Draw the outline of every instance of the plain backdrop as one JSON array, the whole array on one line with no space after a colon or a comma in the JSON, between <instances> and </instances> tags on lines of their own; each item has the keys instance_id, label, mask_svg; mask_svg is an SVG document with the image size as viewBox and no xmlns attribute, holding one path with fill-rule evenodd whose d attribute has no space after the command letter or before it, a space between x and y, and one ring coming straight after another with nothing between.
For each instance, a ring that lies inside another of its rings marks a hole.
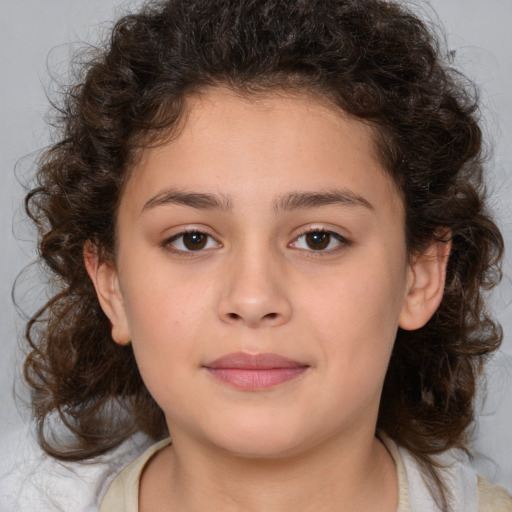
<instances>
[{"instance_id":1,"label":"plain backdrop","mask_svg":"<svg viewBox=\"0 0 512 512\"><path fill-rule=\"evenodd\" d=\"M33 172L35 152L50 141L50 132L44 120L49 107L45 91L52 88L52 76L65 79L66 65L76 42L95 43L110 25L110 21L139 2L113 0L0 0L0 240L0 337L0 453L6 439L26 424L30 416L23 399L27 396L20 375L23 319L11 300L11 289L15 278L35 257L34 234L22 213L23 185ZM435 22L440 20L445 27L449 50L456 50L456 63L479 87L482 101L485 126L493 151L487 183L492 193L491 206L497 217L506 241L503 282L492 296L491 306L504 328L504 341L501 351L490 361L487 393L482 394L474 450L476 455L475 464L483 476L512 489L512 259L510 255L512 244L512 30L512 0L433 0L429 2L416 2L419 9ZM37 271L29 268L19 288L18 299L22 310L31 311L45 297Z\"/></svg>"}]
</instances>

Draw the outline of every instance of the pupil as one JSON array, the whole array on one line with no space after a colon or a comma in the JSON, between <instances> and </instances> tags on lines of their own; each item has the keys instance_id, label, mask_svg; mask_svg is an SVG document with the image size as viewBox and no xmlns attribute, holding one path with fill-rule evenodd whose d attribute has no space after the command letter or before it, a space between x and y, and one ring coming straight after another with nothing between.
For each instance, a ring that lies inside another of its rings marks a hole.
<instances>
[{"instance_id":1,"label":"pupil","mask_svg":"<svg viewBox=\"0 0 512 512\"><path fill-rule=\"evenodd\" d=\"M329 245L330 239L330 234L326 232L319 231L317 232L311 232L306 235L306 241L309 247L314 250L318 250L325 249Z\"/></svg>"},{"instance_id":2,"label":"pupil","mask_svg":"<svg viewBox=\"0 0 512 512\"><path fill-rule=\"evenodd\" d=\"M190 250L198 250L203 248L206 244L206 236L202 233L188 233L184 235L184 245Z\"/></svg>"}]
</instances>

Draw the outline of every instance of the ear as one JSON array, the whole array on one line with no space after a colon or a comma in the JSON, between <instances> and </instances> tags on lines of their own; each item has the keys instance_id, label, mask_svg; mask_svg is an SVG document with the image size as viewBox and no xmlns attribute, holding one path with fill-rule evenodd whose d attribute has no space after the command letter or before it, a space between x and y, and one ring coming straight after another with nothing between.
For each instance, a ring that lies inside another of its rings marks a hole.
<instances>
[{"instance_id":1,"label":"ear","mask_svg":"<svg viewBox=\"0 0 512 512\"><path fill-rule=\"evenodd\" d=\"M450 232L445 230L442 234L438 232L436 237L424 252L413 257L410 266L405 300L399 318L399 327L406 330L414 330L423 327L436 311L443 297L447 265L451 248Z\"/></svg>"},{"instance_id":2,"label":"ear","mask_svg":"<svg viewBox=\"0 0 512 512\"><path fill-rule=\"evenodd\" d=\"M112 330L112 337L115 342L121 345L125 345L129 343L131 339L125 309L124 300L119 285L118 275L114 264L101 260L99 252L99 248L89 240L84 247L84 260L87 271L94 285L99 302L104 312L111 322Z\"/></svg>"}]
</instances>

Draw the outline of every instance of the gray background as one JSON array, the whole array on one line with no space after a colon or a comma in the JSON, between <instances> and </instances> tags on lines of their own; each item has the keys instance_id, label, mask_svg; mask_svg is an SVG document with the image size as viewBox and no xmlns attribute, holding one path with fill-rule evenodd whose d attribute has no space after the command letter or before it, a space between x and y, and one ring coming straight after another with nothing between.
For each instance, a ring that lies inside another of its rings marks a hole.
<instances>
[{"instance_id":1,"label":"gray background","mask_svg":"<svg viewBox=\"0 0 512 512\"><path fill-rule=\"evenodd\" d=\"M109 21L139 2L133 1L122 3L117 0L0 0L0 161L1 165L0 206L0 331L3 335L0 344L0 454L4 439L10 438L30 417L22 398L26 395L19 377L21 356L19 344L23 323L11 302L11 286L16 276L34 257L34 235L20 210L24 191L19 181L24 182L33 170L34 152L49 142L49 133L44 121L49 105L44 90L51 84L49 69L58 76L65 77L66 63L72 50L69 43L80 41L94 43L109 25ZM437 14L447 30L449 49L457 49L457 64L480 86L487 134L492 140L493 158L488 180L492 196L491 206L497 215L505 237L507 250L504 263L505 279L492 296L492 306L503 326L505 335L503 347L490 363L487 393L482 395L474 451L487 457L477 456L475 463L480 473L492 480L512 488L512 261L510 254L512 243L512 30L512 0L434 0L417 5L435 22ZM20 288L20 304L28 310L40 302L45 293L38 284L37 270L31 269ZM14 381L18 397L14 400Z\"/></svg>"}]
</instances>

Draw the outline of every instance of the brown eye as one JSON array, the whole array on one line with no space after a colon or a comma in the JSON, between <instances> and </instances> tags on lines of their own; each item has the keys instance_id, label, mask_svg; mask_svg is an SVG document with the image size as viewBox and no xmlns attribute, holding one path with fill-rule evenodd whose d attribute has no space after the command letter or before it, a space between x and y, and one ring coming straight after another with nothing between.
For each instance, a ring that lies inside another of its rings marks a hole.
<instances>
[{"instance_id":1,"label":"brown eye","mask_svg":"<svg viewBox=\"0 0 512 512\"><path fill-rule=\"evenodd\" d=\"M186 248L191 251L203 249L206 245L207 241L207 237L204 233L196 232L192 232L183 234L183 243Z\"/></svg>"},{"instance_id":2,"label":"brown eye","mask_svg":"<svg viewBox=\"0 0 512 512\"><path fill-rule=\"evenodd\" d=\"M308 247L313 250L320 250L324 249L328 247L331 240L331 233L324 231L314 231L306 234L305 237L305 241Z\"/></svg>"},{"instance_id":3,"label":"brown eye","mask_svg":"<svg viewBox=\"0 0 512 512\"><path fill-rule=\"evenodd\" d=\"M307 231L297 237L290 245L290 247L306 251L312 251L327 254L333 254L351 245L351 243L348 239L336 232L326 230L319 229L315 230Z\"/></svg>"},{"instance_id":4,"label":"brown eye","mask_svg":"<svg viewBox=\"0 0 512 512\"><path fill-rule=\"evenodd\" d=\"M199 231L186 231L177 234L161 243L162 247L172 252L183 253L199 252L199 251L217 248L223 246L209 234Z\"/></svg>"}]
</instances>

